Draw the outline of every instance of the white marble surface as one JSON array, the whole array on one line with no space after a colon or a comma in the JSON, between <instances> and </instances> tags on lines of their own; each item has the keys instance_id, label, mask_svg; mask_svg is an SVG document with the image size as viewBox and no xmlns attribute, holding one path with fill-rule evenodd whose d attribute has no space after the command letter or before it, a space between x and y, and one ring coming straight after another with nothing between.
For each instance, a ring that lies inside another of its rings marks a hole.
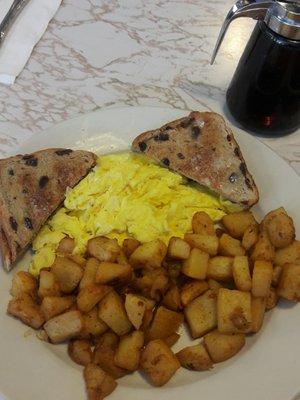
<instances>
[{"instance_id":1,"label":"white marble surface","mask_svg":"<svg viewBox=\"0 0 300 400\"><path fill-rule=\"evenodd\" d=\"M245 19L234 21L214 66L208 64L223 19L233 0L216 0L212 2L205 0L64 0L61 7L41 40L35 48L29 61L14 85L10 87L0 86L0 157L14 153L18 145L32 134L36 135L42 130L60 121L104 107L131 105L145 105L191 109L208 109L224 113L225 92L237 63L255 22ZM262 139L284 158L300 173L300 131L281 139Z\"/></svg>"}]
</instances>

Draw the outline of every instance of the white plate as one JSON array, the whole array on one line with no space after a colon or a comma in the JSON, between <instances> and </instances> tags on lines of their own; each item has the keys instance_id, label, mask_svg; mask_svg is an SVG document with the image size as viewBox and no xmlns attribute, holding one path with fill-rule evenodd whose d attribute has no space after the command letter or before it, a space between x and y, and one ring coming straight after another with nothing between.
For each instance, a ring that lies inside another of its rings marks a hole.
<instances>
[{"instance_id":1,"label":"white plate","mask_svg":"<svg viewBox=\"0 0 300 400\"><path fill-rule=\"evenodd\" d=\"M300 306L282 303L279 307L268 313L264 326L260 333L247 339L247 344L240 354L228 361L217 365L211 372L192 372L182 369L178 371L173 379L164 388L154 389L137 373L119 380L118 388L109 398L113 400L124 398L131 400L151 400L156 396L163 400L173 400L183 397L190 400L197 399L215 400L219 398L223 400L293 400L300 389L299 373L300 369L300 347L299 342ZM18 321L5 314L12 274L6 274L1 268L0 277L0 391L4 400L81 400L86 398L81 368L70 361L66 354L65 345L55 346L39 341L31 331ZM172 109L131 107L132 108L106 109L59 124L35 136L18 150L22 152L29 152L48 147L66 147L87 149L102 153L128 148L133 138L142 131L157 127L166 122L186 115L186 111ZM236 130L236 136L251 172L254 176L260 191L261 200L255 208L255 214L259 217L274 207L284 205L294 219L296 226L300 227L299 201L300 195L300 178L283 160L267 147L246 133ZM30 256L28 253L17 268L26 268ZM186 335L176 346L175 351L183 346L188 340Z\"/></svg>"}]
</instances>

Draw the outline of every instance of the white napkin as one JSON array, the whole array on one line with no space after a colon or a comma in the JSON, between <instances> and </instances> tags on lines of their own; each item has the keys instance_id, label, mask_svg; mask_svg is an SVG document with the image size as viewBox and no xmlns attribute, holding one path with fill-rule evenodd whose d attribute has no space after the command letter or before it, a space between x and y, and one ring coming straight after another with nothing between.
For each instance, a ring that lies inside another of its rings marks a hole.
<instances>
[{"instance_id":1,"label":"white napkin","mask_svg":"<svg viewBox=\"0 0 300 400\"><path fill-rule=\"evenodd\" d=\"M45 31L50 21L53 17L60 5L62 0L31 0L23 9L13 23L0 47L0 82L8 85L12 84L23 69L28 60L33 49L36 44L40 39ZM0 21L2 21L14 0L0 0Z\"/></svg>"}]
</instances>

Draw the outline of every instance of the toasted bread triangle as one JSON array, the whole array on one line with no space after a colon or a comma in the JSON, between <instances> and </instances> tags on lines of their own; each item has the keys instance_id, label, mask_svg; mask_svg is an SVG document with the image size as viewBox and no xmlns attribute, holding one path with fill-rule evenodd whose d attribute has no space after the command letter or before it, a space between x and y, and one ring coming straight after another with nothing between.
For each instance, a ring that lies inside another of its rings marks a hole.
<instances>
[{"instance_id":1,"label":"toasted bread triangle","mask_svg":"<svg viewBox=\"0 0 300 400\"><path fill-rule=\"evenodd\" d=\"M8 270L12 269L13 264L31 243L41 227L64 200L67 187L73 187L85 176L96 163L96 156L92 153L85 151L74 151L67 149L47 149L30 154L14 156L0 161L0 245L4 266Z\"/></svg>"},{"instance_id":2,"label":"toasted bread triangle","mask_svg":"<svg viewBox=\"0 0 300 400\"><path fill-rule=\"evenodd\" d=\"M210 112L192 112L189 116L171 122L158 129L143 133L136 137L132 145L133 150L146 154L167 167L195 181L234 203L240 204L244 208L248 208L255 204L259 198L258 191L254 181L247 168L244 158L231 130L220 115Z\"/></svg>"}]
</instances>

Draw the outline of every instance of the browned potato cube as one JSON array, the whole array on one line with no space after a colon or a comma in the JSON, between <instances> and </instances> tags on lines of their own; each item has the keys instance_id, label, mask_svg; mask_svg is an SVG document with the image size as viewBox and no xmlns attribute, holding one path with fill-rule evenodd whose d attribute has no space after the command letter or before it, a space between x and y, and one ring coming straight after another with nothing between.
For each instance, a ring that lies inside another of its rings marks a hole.
<instances>
[{"instance_id":1,"label":"browned potato cube","mask_svg":"<svg viewBox=\"0 0 300 400\"><path fill-rule=\"evenodd\" d=\"M287 246L291 244L295 238L295 228L292 219L288 215L283 207L281 207L272 211L267 214L262 222L263 229L266 229L270 239L271 243L277 248L282 248Z\"/></svg>"},{"instance_id":2,"label":"browned potato cube","mask_svg":"<svg viewBox=\"0 0 300 400\"><path fill-rule=\"evenodd\" d=\"M48 320L64 312L70 308L75 302L75 297L71 296L61 297L52 296L48 296L43 298L41 305L41 310L46 320Z\"/></svg>"},{"instance_id":3,"label":"browned potato cube","mask_svg":"<svg viewBox=\"0 0 300 400\"><path fill-rule=\"evenodd\" d=\"M187 233L184 238L187 243L193 248L197 248L213 256L217 254L218 250L219 242L219 240L217 236L198 234Z\"/></svg>"},{"instance_id":4,"label":"browned potato cube","mask_svg":"<svg viewBox=\"0 0 300 400\"><path fill-rule=\"evenodd\" d=\"M281 249L277 249L275 255L274 261L275 265L277 265L282 266L287 263L292 263L300 261L300 241L296 240L286 247Z\"/></svg>"},{"instance_id":5,"label":"browned potato cube","mask_svg":"<svg viewBox=\"0 0 300 400\"><path fill-rule=\"evenodd\" d=\"M179 311L177 310L181 309L181 302L180 293L177 285L173 283L166 293L163 298L162 304L164 305L171 310L175 311Z\"/></svg>"},{"instance_id":6,"label":"browned potato cube","mask_svg":"<svg viewBox=\"0 0 300 400\"><path fill-rule=\"evenodd\" d=\"M169 336L163 339L163 340L167 345L167 346L171 348L175 343L179 340L180 336L178 333L174 333Z\"/></svg>"},{"instance_id":7,"label":"browned potato cube","mask_svg":"<svg viewBox=\"0 0 300 400\"><path fill-rule=\"evenodd\" d=\"M219 254L225 256L231 256L231 257L244 255L245 254L245 250L242 246L240 241L231 237L228 234L224 233L221 237L219 241Z\"/></svg>"},{"instance_id":8,"label":"browned potato cube","mask_svg":"<svg viewBox=\"0 0 300 400\"><path fill-rule=\"evenodd\" d=\"M272 285L276 287L278 285L282 272L282 267L277 265L278 266L274 266L273 270L272 279Z\"/></svg>"},{"instance_id":9,"label":"browned potato cube","mask_svg":"<svg viewBox=\"0 0 300 400\"><path fill-rule=\"evenodd\" d=\"M219 289L223 287L223 285L219 282L215 280L211 279L208 279L207 283L210 289L214 289L217 293Z\"/></svg>"},{"instance_id":10,"label":"browned potato cube","mask_svg":"<svg viewBox=\"0 0 300 400\"><path fill-rule=\"evenodd\" d=\"M162 386L168 382L175 373L180 367L180 363L170 348L166 344L163 340L158 339L149 342L146 346L141 356L140 367L150 379L154 386Z\"/></svg>"},{"instance_id":11,"label":"browned potato cube","mask_svg":"<svg viewBox=\"0 0 300 400\"><path fill-rule=\"evenodd\" d=\"M72 261L79 265L80 267L84 269L86 264L86 260L82 255L78 254L67 254L66 256Z\"/></svg>"},{"instance_id":12,"label":"browned potato cube","mask_svg":"<svg viewBox=\"0 0 300 400\"><path fill-rule=\"evenodd\" d=\"M216 291L209 289L205 293L191 301L184 310L185 317L189 327L191 334L194 339L202 336L217 326L217 295Z\"/></svg>"},{"instance_id":13,"label":"browned potato cube","mask_svg":"<svg viewBox=\"0 0 300 400\"><path fill-rule=\"evenodd\" d=\"M242 240L242 245L246 250L250 250L256 243L258 241L259 235L259 227L256 223L256 225L252 225L248 226L244 232Z\"/></svg>"},{"instance_id":14,"label":"browned potato cube","mask_svg":"<svg viewBox=\"0 0 300 400\"><path fill-rule=\"evenodd\" d=\"M7 310L8 314L12 315L21 320L25 324L35 329L40 328L43 324L45 320L43 314L38 305L34 301L30 295L26 293L22 293L10 300L8 306Z\"/></svg>"},{"instance_id":15,"label":"browned potato cube","mask_svg":"<svg viewBox=\"0 0 300 400\"><path fill-rule=\"evenodd\" d=\"M130 257L129 262L134 268L142 268L144 267L149 268L161 268L162 262L165 257L167 252L167 248L164 242L158 239L153 241L148 242L141 245L132 253Z\"/></svg>"},{"instance_id":16,"label":"browned potato cube","mask_svg":"<svg viewBox=\"0 0 300 400\"><path fill-rule=\"evenodd\" d=\"M192 278L197 279L202 279L202 280L206 278L207 270L208 268L209 254L197 248L193 248L191 251L189 256L187 260L185 260L182 266L182 273Z\"/></svg>"},{"instance_id":17,"label":"browned potato cube","mask_svg":"<svg viewBox=\"0 0 300 400\"><path fill-rule=\"evenodd\" d=\"M191 282L186 284L182 287L180 295L181 297L181 302L183 306L186 306L193 300L209 289L209 284L205 281L193 281Z\"/></svg>"},{"instance_id":18,"label":"browned potato cube","mask_svg":"<svg viewBox=\"0 0 300 400\"><path fill-rule=\"evenodd\" d=\"M77 336L81 331L83 327L83 323L82 316L80 312L76 310L72 311L69 311L59 315L51 319L44 324L44 328L52 343L59 343Z\"/></svg>"},{"instance_id":19,"label":"browned potato cube","mask_svg":"<svg viewBox=\"0 0 300 400\"><path fill-rule=\"evenodd\" d=\"M254 297L266 297L268 296L271 284L273 272L273 267L271 262L267 261L255 261L254 266L252 280L252 293Z\"/></svg>"},{"instance_id":20,"label":"browned potato cube","mask_svg":"<svg viewBox=\"0 0 300 400\"><path fill-rule=\"evenodd\" d=\"M146 309L143 318L142 325L140 326L140 330L144 331L142 332L147 332L151 323L153 319L154 313L154 311L149 309Z\"/></svg>"},{"instance_id":21,"label":"browned potato cube","mask_svg":"<svg viewBox=\"0 0 300 400\"><path fill-rule=\"evenodd\" d=\"M65 293L70 293L76 288L80 281L83 275L82 268L77 264L72 261L68 258L64 257L59 257L57 256L51 268L51 272L53 273L61 289Z\"/></svg>"},{"instance_id":22,"label":"browned potato cube","mask_svg":"<svg viewBox=\"0 0 300 400\"><path fill-rule=\"evenodd\" d=\"M104 285L97 285L96 284L85 287L79 291L79 293L77 297L77 303L78 309L84 313L88 312L106 296L112 289L111 287Z\"/></svg>"},{"instance_id":23,"label":"browned potato cube","mask_svg":"<svg viewBox=\"0 0 300 400\"><path fill-rule=\"evenodd\" d=\"M261 329L263 322L266 306L266 298L256 297L252 297L251 306L252 318L252 322L251 331L255 333L257 332Z\"/></svg>"},{"instance_id":24,"label":"browned potato cube","mask_svg":"<svg viewBox=\"0 0 300 400\"><path fill-rule=\"evenodd\" d=\"M117 350L119 343L119 337L115 333L111 332L107 332L100 336L98 341L94 350L93 357L93 363L98 365L106 372L116 379L123 377L128 371L122 368L118 367L115 363L115 354Z\"/></svg>"},{"instance_id":25,"label":"browned potato cube","mask_svg":"<svg viewBox=\"0 0 300 400\"><path fill-rule=\"evenodd\" d=\"M251 329L251 324L252 320L251 313L251 294L248 292L243 292L236 290L231 290L224 288L220 288L218 294L218 330L222 333L228 334L237 333L248 333Z\"/></svg>"},{"instance_id":26,"label":"browned potato cube","mask_svg":"<svg viewBox=\"0 0 300 400\"><path fill-rule=\"evenodd\" d=\"M226 215L222 218L222 222L227 231L228 231L229 235L235 238L242 238L245 231L250 225L255 225L256 221L253 215L250 211L239 211L241 212L237 212Z\"/></svg>"},{"instance_id":27,"label":"browned potato cube","mask_svg":"<svg viewBox=\"0 0 300 400\"><path fill-rule=\"evenodd\" d=\"M58 246L56 250L57 253L66 254L72 254L75 247L75 240L72 238L68 236L66 236L59 242Z\"/></svg>"},{"instance_id":28,"label":"browned potato cube","mask_svg":"<svg viewBox=\"0 0 300 400\"><path fill-rule=\"evenodd\" d=\"M148 332L147 333L147 341L158 339L163 339L169 336L177 331L183 321L183 314L172 311L162 306L159 306L155 314L152 322Z\"/></svg>"},{"instance_id":29,"label":"browned potato cube","mask_svg":"<svg viewBox=\"0 0 300 400\"><path fill-rule=\"evenodd\" d=\"M208 263L207 277L215 280L218 281L230 282L232 279L232 269L233 259L232 257L220 256L215 256L210 259Z\"/></svg>"},{"instance_id":30,"label":"browned potato cube","mask_svg":"<svg viewBox=\"0 0 300 400\"><path fill-rule=\"evenodd\" d=\"M234 259L232 269L234 281L236 286L238 290L243 291L251 291L252 286L252 282L250 273L249 264L247 256L236 256Z\"/></svg>"},{"instance_id":31,"label":"browned potato cube","mask_svg":"<svg viewBox=\"0 0 300 400\"><path fill-rule=\"evenodd\" d=\"M154 300L156 301L160 301L163 296L166 292L169 286L169 280L168 276L164 273L161 273L156 276L150 289L149 297ZM144 294L147 295L147 293Z\"/></svg>"},{"instance_id":32,"label":"browned potato cube","mask_svg":"<svg viewBox=\"0 0 300 400\"><path fill-rule=\"evenodd\" d=\"M201 212L197 212L193 215L192 222L192 228L194 233L198 234L211 235L215 235L215 230L213 221L207 213L200 211Z\"/></svg>"},{"instance_id":33,"label":"browned potato cube","mask_svg":"<svg viewBox=\"0 0 300 400\"><path fill-rule=\"evenodd\" d=\"M42 298L48 296L60 296L61 293L60 286L57 281L55 276L52 272L45 270L41 270L40 272L39 279L39 283L38 296Z\"/></svg>"},{"instance_id":34,"label":"browned potato cube","mask_svg":"<svg viewBox=\"0 0 300 400\"><path fill-rule=\"evenodd\" d=\"M29 273L24 271L20 271L16 273L15 273L12 280L12 285L11 290L10 292L12 296L17 296L22 293L26 293L31 295L34 299L37 295L37 280Z\"/></svg>"},{"instance_id":35,"label":"browned potato cube","mask_svg":"<svg viewBox=\"0 0 300 400\"><path fill-rule=\"evenodd\" d=\"M99 236L89 240L87 244L87 250L90 256L97 258L100 262L115 262L117 258L120 253L121 249L116 239L110 239L103 236Z\"/></svg>"},{"instance_id":36,"label":"browned potato cube","mask_svg":"<svg viewBox=\"0 0 300 400\"><path fill-rule=\"evenodd\" d=\"M284 265L277 289L277 294L281 297L294 302L300 301L300 264L289 263L289 264Z\"/></svg>"},{"instance_id":37,"label":"browned potato cube","mask_svg":"<svg viewBox=\"0 0 300 400\"><path fill-rule=\"evenodd\" d=\"M178 237L171 237L169 241L169 243L167 253L168 257L181 260L184 260L188 258L190 253L190 246L187 242L182 239Z\"/></svg>"},{"instance_id":38,"label":"browned potato cube","mask_svg":"<svg viewBox=\"0 0 300 400\"><path fill-rule=\"evenodd\" d=\"M76 363L80 365L86 366L88 364L92 362L92 355L93 357L91 346L89 340L83 339L76 339L71 341L70 341L68 345L68 353L71 359Z\"/></svg>"},{"instance_id":39,"label":"browned potato cube","mask_svg":"<svg viewBox=\"0 0 300 400\"><path fill-rule=\"evenodd\" d=\"M276 291L273 287L271 287L269 293L268 297L266 299L266 310L269 310L273 308L277 305L279 298L279 297Z\"/></svg>"},{"instance_id":40,"label":"browned potato cube","mask_svg":"<svg viewBox=\"0 0 300 400\"><path fill-rule=\"evenodd\" d=\"M176 355L182 367L192 370L198 371L202 371L212 369L213 365L212 361L206 349L203 344L199 344L192 346L186 347L181 350Z\"/></svg>"},{"instance_id":41,"label":"browned potato cube","mask_svg":"<svg viewBox=\"0 0 300 400\"><path fill-rule=\"evenodd\" d=\"M160 301L162 297L168 289L169 285L169 278L165 269L161 268L159 268L152 270L144 270L143 277L137 278L134 282L134 288L140 293L145 296L157 301Z\"/></svg>"},{"instance_id":42,"label":"browned potato cube","mask_svg":"<svg viewBox=\"0 0 300 400\"><path fill-rule=\"evenodd\" d=\"M275 256L275 251L274 247L270 241L270 240L266 231L262 231L259 235L258 241L256 243L254 247L253 251L251 255L251 259L254 261L259 260L263 260L270 261L274 260Z\"/></svg>"},{"instance_id":43,"label":"browned potato cube","mask_svg":"<svg viewBox=\"0 0 300 400\"><path fill-rule=\"evenodd\" d=\"M89 258L86 263L86 266L84 270L83 276L81 280L79 285L79 289L82 289L95 283L95 278L98 267L100 263L96 258Z\"/></svg>"},{"instance_id":44,"label":"browned potato cube","mask_svg":"<svg viewBox=\"0 0 300 400\"><path fill-rule=\"evenodd\" d=\"M217 363L222 362L232 357L240 351L245 344L245 334L223 334L216 330L209 333L204 337L204 344L213 362Z\"/></svg>"},{"instance_id":45,"label":"browned potato cube","mask_svg":"<svg viewBox=\"0 0 300 400\"><path fill-rule=\"evenodd\" d=\"M102 334L108 330L108 326L98 317L98 309L99 308L95 307L94 308L87 313L86 313L82 315L83 323L83 328L79 336L79 337L88 338L91 336L95 337L98 336Z\"/></svg>"},{"instance_id":46,"label":"browned potato cube","mask_svg":"<svg viewBox=\"0 0 300 400\"><path fill-rule=\"evenodd\" d=\"M127 257L129 258L134 251L139 247L141 243L136 239L132 238L128 238L124 240L122 246L124 252L126 256Z\"/></svg>"},{"instance_id":47,"label":"browned potato cube","mask_svg":"<svg viewBox=\"0 0 300 400\"><path fill-rule=\"evenodd\" d=\"M130 293L126 295L125 300L125 309L128 317L133 326L138 330L141 327L143 320L144 315L146 310L149 309L151 310L154 306L154 304L155 304L153 300L147 299L141 296Z\"/></svg>"},{"instance_id":48,"label":"browned potato cube","mask_svg":"<svg viewBox=\"0 0 300 400\"><path fill-rule=\"evenodd\" d=\"M113 378L98 366L94 364L90 363L90 364L86 365L84 371L84 378L87 392L88 396L88 400L101 400L105 397L112 393L116 389L117 384Z\"/></svg>"},{"instance_id":49,"label":"browned potato cube","mask_svg":"<svg viewBox=\"0 0 300 400\"><path fill-rule=\"evenodd\" d=\"M114 360L116 365L120 367L130 371L134 371L138 369L141 351L144 343L144 333L140 331L133 331L133 332L124 336L120 340L119 345L116 351Z\"/></svg>"},{"instance_id":50,"label":"browned potato cube","mask_svg":"<svg viewBox=\"0 0 300 400\"><path fill-rule=\"evenodd\" d=\"M115 285L125 283L132 278L132 267L129 265L106 262L101 262L98 267L95 277L96 284L97 283Z\"/></svg>"},{"instance_id":51,"label":"browned potato cube","mask_svg":"<svg viewBox=\"0 0 300 400\"><path fill-rule=\"evenodd\" d=\"M182 262L180 260L170 259L166 260L166 258L163 262L163 266L166 270L170 279L177 279L180 275L182 266Z\"/></svg>"},{"instance_id":52,"label":"browned potato cube","mask_svg":"<svg viewBox=\"0 0 300 400\"><path fill-rule=\"evenodd\" d=\"M99 317L117 334L120 336L126 334L132 329L132 325L129 320L126 313L124 303L122 299L119 294L114 291L110 291L102 300L99 305L98 312Z\"/></svg>"}]
</instances>

